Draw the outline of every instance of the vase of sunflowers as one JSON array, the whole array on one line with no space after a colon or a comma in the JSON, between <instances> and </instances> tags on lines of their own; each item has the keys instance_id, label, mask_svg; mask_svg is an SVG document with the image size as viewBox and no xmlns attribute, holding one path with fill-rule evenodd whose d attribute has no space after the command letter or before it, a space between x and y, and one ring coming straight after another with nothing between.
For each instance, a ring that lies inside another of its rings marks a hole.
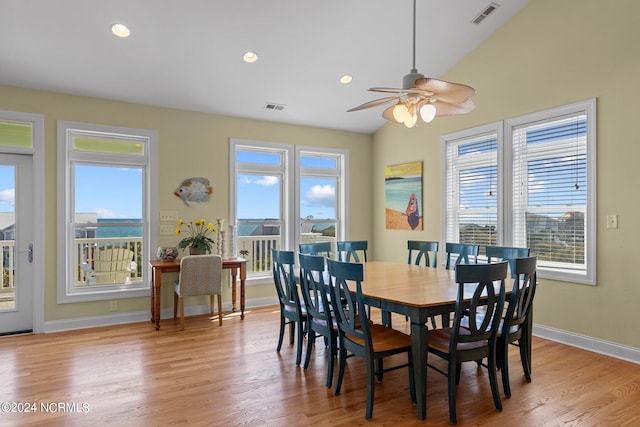
<instances>
[{"instance_id":1,"label":"vase of sunflowers","mask_svg":"<svg viewBox=\"0 0 640 427\"><path fill-rule=\"evenodd\" d=\"M186 235L178 244L179 249L184 249L189 248L189 252L191 255L211 253L211 248L217 243L214 239L218 231L215 225L203 218L195 221L190 221L187 223L181 219L178 222L178 226L175 231L175 235Z\"/></svg>"}]
</instances>

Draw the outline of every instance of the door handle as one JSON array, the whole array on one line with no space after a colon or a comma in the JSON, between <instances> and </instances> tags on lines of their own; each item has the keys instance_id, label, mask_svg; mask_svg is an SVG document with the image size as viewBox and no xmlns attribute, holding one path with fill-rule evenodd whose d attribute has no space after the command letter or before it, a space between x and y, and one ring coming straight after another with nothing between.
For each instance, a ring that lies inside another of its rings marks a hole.
<instances>
[{"instance_id":1,"label":"door handle","mask_svg":"<svg viewBox=\"0 0 640 427\"><path fill-rule=\"evenodd\" d=\"M33 263L33 245L31 242L28 246L28 252L27 250L28 256L28 261L29 263Z\"/></svg>"}]
</instances>

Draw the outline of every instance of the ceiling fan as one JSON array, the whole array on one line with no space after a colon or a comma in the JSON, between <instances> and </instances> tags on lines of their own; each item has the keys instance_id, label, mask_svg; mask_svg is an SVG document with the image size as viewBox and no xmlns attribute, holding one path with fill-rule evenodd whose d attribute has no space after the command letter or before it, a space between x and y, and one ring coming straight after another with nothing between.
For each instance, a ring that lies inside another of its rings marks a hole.
<instances>
[{"instance_id":1,"label":"ceiling fan","mask_svg":"<svg viewBox=\"0 0 640 427\"><path fill-rule=\"evenodd\" d=\"M416 32L416 0L413 0L413 66L409 74L404 76L402 89L396 88L373 87L368 91L397 94L367 102L346 111L351 112L386 104L394 103L383 111L382 117L392 122L402 123L409 128L413 127L417 122L418 113L424 122L430 122L435 117L468 113L474 109L475 105L471 97L475 94L475 90L470 86L426 77L418 72L415 66Z\"/></svg>"}]
</instances>

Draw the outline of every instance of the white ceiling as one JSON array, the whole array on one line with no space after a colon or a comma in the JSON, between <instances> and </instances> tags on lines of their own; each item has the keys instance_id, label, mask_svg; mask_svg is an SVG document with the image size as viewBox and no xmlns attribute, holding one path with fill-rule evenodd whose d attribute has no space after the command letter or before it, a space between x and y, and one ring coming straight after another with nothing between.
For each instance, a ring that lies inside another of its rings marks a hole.
<instances>
[{"instance_id":1,"label":"white ceiling","mask_svg":"<svg viewBox=\"0 0 640 427\"><path fill-rule=\"evenodd\" d=\"M366 91L370 86L401 87L402 78L412 68L412 0L66 0L0 0L0 84L271 121L367 133L373 133L386 122L381 116L384 106L347 114L347 109L385 95ZM417 0L417 34L416 67L427 77L439 77L526 5L527 0L494 0L501 6L479 25L470 23L492 0ZM114 37L109 27L117 21L130 26L131 36L126 39ZM249 50L257 52L260 60L253 64L243 63L242 54ZM338 80L345 72L354 76L352 84L342 85ZM282 112L264 109L266 103L283 104ZM461 83L473 85L472 79Z\"/></svg>"}]
</instances>

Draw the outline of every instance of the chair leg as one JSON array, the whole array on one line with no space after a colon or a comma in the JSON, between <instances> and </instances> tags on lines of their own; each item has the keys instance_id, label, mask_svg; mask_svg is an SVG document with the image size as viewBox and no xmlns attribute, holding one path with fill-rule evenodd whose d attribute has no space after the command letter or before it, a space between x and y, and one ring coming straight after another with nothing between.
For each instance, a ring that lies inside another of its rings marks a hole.
<instances>
[{"instance_id":1,"label":"chair leg","mask_svg":"<svg viewBox=\"0 0 640 427\"><path fill-rule=\"evenodd\" d=\"M334 360L336 356L336 340L332 338L328 340L328 346L329 350L328 361L327 374L326 387L331 389L334 367Z\"/></svg>"},{"instance_id":2,"label":"chair leg","mask_svg":"<svg viewBox=\"0 0 640 427\"><path fill-rule=\"evenodd\" d=\"M181 329L183 332L184 328L184 298L179 298L180 310Z\"/></svg>"},{"instance_id":3,"label":"chair leg","mask_svg":"<svg viewBox=\"0 0 640 427\"><path fill-rule=\"evenodd\" d=\"M177 318L177 314L178 302L179 298L178 294L174 292L174 307L173 305L174 310L174 314L173 316L175 320Z\"/></svg>"},{"instance_id":4,"label":"chair leg","mask_svg":"<svg viewBox=\"0 0 640 427\"><path fill-rule=\"evenodd\" d=\"M222 296L220 293L217 297L218 305L218 312L219 322L219 326L222 326L223 321L222 302Z\"/></svg>"},{"instance_id":5,"label":"chair leg","mask_svg":"<svg viewBox=\"0 0 640 427\"><path fill-rule=\"evenodd\" d=\"M501 372L502 383L505 396L511 397L510 384L509 378L508 355L508 350L509 344L501 340L497 347L497 358L496 363Z\"/></svg>"},{"instance_id":6,"label":"chair leg","mask_svg":"<svg viewBox=\"0 0 640 427\"><path fill-rule=\"evenodd\" d=\"M492 355L491 352L488 357L488 367L490 384L495 407L498 411L502 411L503 407L502 406L501 399L499 393L497 381L496 360L495 351ZM506 360L503 368L506 372Z\"/></svg>"},{"instance_id":7,"label":"chair leg","mask_svg":"<svg viewBox=\"0 0 640 427\"><path fill-rule=\"evenodd\" d=\"M340 343L339 356L339 361L338 374L336 382L336 386L334 394L339 396L341 388L345 369L347 352L342 343Z\"/></svg>"},{"instance_id":8,"label":"chair leg","mask_svg":"<svg viewBox=\"0 0 640 427\"><path fill-rule=\"evenodd\" d=\"M375 390L375 370L376 360L368 360L367 363L367 391L366 414L366 419L368 420L372 418L373 405Z\"/></svg>"},{"instance_id":9,"label":"chair leg","mask_svg":"<svg viewBox=\"0 0 640 427\"><path fill-rule=\"evenodd\" d=\"M292 345L294 344L295 330L296 326L296 322L292 321L290 321L289 324L289 344Z\"/></svg>"},{"instance_id":10,"label":"chair leg","mask_svg":"<svg viewBox=\"0 0 640 427\"><path fill-rule=\"evenodd\" d=\"M299 366L301 362L302 356L303 341L304 335L304 328L302 322L298 327L297 340L298 340L297 344L296 357L296 366ZM293 325L296 322L292 322Z\"/></svg>"},{"instance_id":11,"label":"chair leg","mask_svg":"<svg viewBox=\"0 0 640 427\"><path fill-rule=\"evenodd\" d=\"M447 376L448 382L448 398L450 421L451 424L457 424L456 407L456 386L459 381L459 377L460 363L453 360L449 360L448 365L448 372Z\"/></svg>"},{"instance_id":12,"label":"chair leg","mask_svg":"<svg viewBox=\"0 0 640 427\"><path fill-rule=\"evenodd\" d=\"M521 360L525 377L528 382L531 382L531 369L530 350L529 352L530 347L530 343L528 339L524 335L519 341L519 347Z\"/></svg>"},{"instance_id":13,"label":"chair leg","mask_svg":"<svg viewBox=\"0 0 640 427\"><path fill-rule=\"evenodd\" d=\"M281 306L280 325L280 329L278 343L277 348L277 352L280 352L283 342L284 335L285 331L285 319L283 315L282 314L282 308Z\"/></svg>"},{"instance_id":14,"label":"chair leg","mask_svg":"<svg viewBox=\"0 0 640 427\"><path fill-rule=\"evenodd\" d=\"M409 386L410 396L414 404L417 403L416 396L415 383L414 372L413 359L411 350L409 350L408 353L408 364Z\"/></svg>"},{"instance_id":15,"label":"chair leg","mask_svg":"<svg viewBox=\"0 0 640 427\"><path fill-rule=\"evenodd\" d=\"M315 343L315 339L316 337L314 331L312 331L310 327L309 329L309 333L307 339L307 347L304 364L303 365L303 369L308 369L312 351L313 351L313 347Z\"/></svg>"},{"instance_id":16,"label":"chair leg","mask_svg":"<svg viewBox=\"0 0 640 427\"><path fill-rule=\"evenodd\" d=\"M377 366L377 371L375 371L378 383L382 383L383 379L383 372L384 368L383 366L383 362L382 358L378 358L376 362Z\"/></svg>"}]
</instances>

